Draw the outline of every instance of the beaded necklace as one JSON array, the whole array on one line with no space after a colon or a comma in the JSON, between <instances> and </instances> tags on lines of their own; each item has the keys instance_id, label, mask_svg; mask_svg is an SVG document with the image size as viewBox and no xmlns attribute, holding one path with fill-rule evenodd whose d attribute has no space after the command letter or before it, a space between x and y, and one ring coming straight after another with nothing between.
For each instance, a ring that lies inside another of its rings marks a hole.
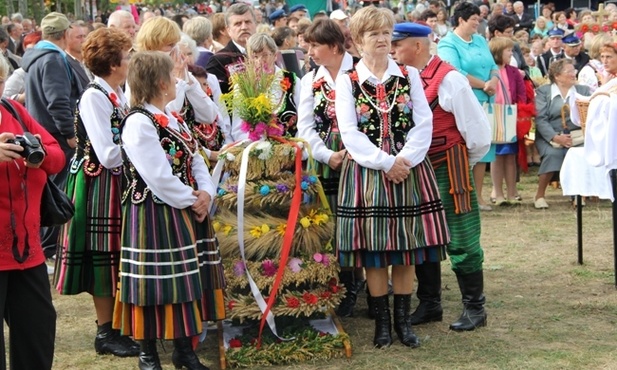
<instances>
[{"instance_id":1,"label":"beaded necklace","mask_svg":"<svg viewBox=\"0 0 617 370\"><path fill-rule=\"evenodd\" d=\"M399 80L397 77L397 81L394 89L394 93L392 99L388 108L386 109L381 108L370 98L372 97L362 86L362 84L358 84L362 93L363 93L367 100L371 105L372 106L380 112L383 113L390 113L392 110L396 102L397 96L397 92L399 89ZM387 103L387 99L385 102Z\"/></svg>"}]
</instances>

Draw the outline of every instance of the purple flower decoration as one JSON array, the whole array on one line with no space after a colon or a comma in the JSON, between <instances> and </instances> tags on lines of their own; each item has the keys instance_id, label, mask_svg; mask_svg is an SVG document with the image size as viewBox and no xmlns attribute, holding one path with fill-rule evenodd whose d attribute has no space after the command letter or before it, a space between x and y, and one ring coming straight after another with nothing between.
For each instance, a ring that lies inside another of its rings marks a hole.
<instances>
[{"instance_id":1,"label":"purple flower decoration","mask_svg":"<svg viewBox=\"0 0 617 370\"><path fill-rule=\"evenodd\" d=\"M301 259L297 258L293 258L288 262L288 266L292 272L296 273L301 271L303 262Z\"/></svg>"},{"instance_id":2,"label":"purple flower decoration","mask_svg":"<svg viewBox=\"0 0 617 370\"><path fill-rule=\"evenodd\" d=\"M263 261L262 264L263 275L270 277L276 275L278 268L278 266L272 261L268 259Z\"/></svg>"},{"instance_id":3,"label":"purple flower decoration","mask_svg":"<svg viewBox=\"0 0 617 370\"><path fill-rule=\"evenodd\" d=\"M238 191L238 186L236 185L231 185L229 186L228 187L229 191L234 192L232 193L237 193Z\"/></svg>"},{"instance_id":4,"label":"purple flower decoration","mask_svg":"<svg viewBox=\"0 0 617 370\"><path fill-rule=\"evenodd\" d=\"M233 269L234 273L236 276L240 276L244 275L245 271L245 263L242 261L237 261L234 265Z\"/></svg>"},{"instance_id":5,"label":"purple flower decoration","mask_svg":"<svg viewBox=\"0 0 617 370\"><path fill-rule=\"evenodd\" d=\"M289 191L289 188L284 184L280 184L276 185L276 190L280 193L284 193Z\"/></svg>"}]
</instances>

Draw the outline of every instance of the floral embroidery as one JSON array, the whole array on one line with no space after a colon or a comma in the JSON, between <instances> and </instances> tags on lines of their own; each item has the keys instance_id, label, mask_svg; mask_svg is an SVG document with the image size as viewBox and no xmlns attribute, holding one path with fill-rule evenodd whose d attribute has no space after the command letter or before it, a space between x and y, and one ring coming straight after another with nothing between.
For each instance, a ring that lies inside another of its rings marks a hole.
<instances>
[{"instance_id":1,"label":"floral embroidery","mask_svg":"<svg viewBox=\"0 0 617 370\"><path fill-rule=\"evenodd\" d=\"M289 90L291 87L291 83L288 77L286 77L282 79L280 83L281 87L281 89L285 92L289 91Z\"/></svg>"},{"instance_id":2,"label":"floral embroidery","mask_svg":"<svg viewBox=\"0 0 617 370\"><path fill-rule=\"evenodd\" d=\"M118 96L114 93L113 92L109 94L109 97L112 103L115 107L120 107L119 103L118 102Z\"/></svg>"},{"instance_id":3,"label":"floral embroidery","mask_svg":"<svg viewBox=\"0 0 617 370\"><path fill-rule=\"evenodd\" d=\"M180 123L184 123L184 120L181 115L176 112L177 111L172 111L171 113Z\"/></svg>"},{"instance_id":4,"label":"floral embroidery","mask_svg":"<svg viewBox=\"0 0 617 370\"><path fill-rule=\"evenodd\" d=\"M165 128L167 127L169 123L169 118L164 114L162 114L158 113L160 114L155 114L153 115L156 121L161 127Z\"/></svg>"},{"instance_id":5,"label":"floral embroidery","mask_svg":"<svg viewBox=\"0 0 617 370\"><path fill-rule=\"evenodd\" d=\"M325 78L321 77L323 78L318 79L317 81L313 82L313 89L317 90L320 89L321 89L322 85L326 84L325 83Z\"/></svg>"},{"instance_id":6,"label":"floral embroidery","mask_svg":"<svg viewBox=\"0 0 617 370\"><path fill-rule=\"evenodd\" d=\"M350 73L349 74L351 81L359 82L359 78L356 70L355 70Z\"/></svg>"}]
</instances>

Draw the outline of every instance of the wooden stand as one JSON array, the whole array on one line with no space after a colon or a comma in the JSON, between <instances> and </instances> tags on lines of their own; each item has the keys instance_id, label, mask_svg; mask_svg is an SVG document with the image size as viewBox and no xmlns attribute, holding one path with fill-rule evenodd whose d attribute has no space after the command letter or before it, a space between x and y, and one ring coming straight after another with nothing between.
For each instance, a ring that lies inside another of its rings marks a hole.
<instances>
[{"instance_id":1,"label":"wooden stand","mask_svg":"<svg viewBox=\"0 0 617 370\"><path fill-rule=\"evenodd\" d=\"M224 329L222 321L217 321L217 333L219 349L219 360L220 368L224 370L227 369L226 352L224 338ZM334 310L329 310L328 313L332 319L339 333L345 334L343 327L339 318L335 314ZM352 348L351 343L349 339L345 339L343 342L343 351L346 358L350 358L352 355Z\"/></svg>"}]
</instances>

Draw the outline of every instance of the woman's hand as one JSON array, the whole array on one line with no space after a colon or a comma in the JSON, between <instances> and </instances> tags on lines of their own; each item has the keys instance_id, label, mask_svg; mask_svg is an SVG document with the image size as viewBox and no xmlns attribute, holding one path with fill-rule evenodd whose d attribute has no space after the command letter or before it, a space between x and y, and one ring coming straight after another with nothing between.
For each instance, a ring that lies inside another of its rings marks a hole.
<instances>
[{"instance_id":1,"label":"woman's hand","mask_svg":"<svg viewBox=\"0 0 617 370\"><path fill-rule=\"evenodd\" d=\"M202 222L208 214L211 199L210 195L206 192L202 190L193 190L193 195L197 196L197 200L195 202L191 207L192 211L195 213L198 222Z\"/></svg>"},{"instance_id":2,"label":"woman's hand","mask_svg":"<svg viewBox=\"0 0 617 370\"><path fill-rule=\"evenodd\" d=\"M174 68L173 72L175 77L186 82L191 82L188 78L188 58L185 57L183 53L176 49L171 52L171 57L174 63Z\"/></svg>"},{"instance_id":3,"label":"woman's hand","mask_svg":"<svg viewBox=\"0 0 617 370\"><path fill-rule=\"evenodd\" d=\"M386 173L386 177L391 181L392 181L396 184L403 182L408 176L410 172L411 164L408 160L402 157L396 157L395 162L391 169Z\"/></svg>"},{"instance_id":4,"label":"woman's hand","mask_svg":"<svg viewBox=\"0 0 617 370\"><path fill-rule=\"evenodd\" d=\"M24 149L19 145L14 144L10 143L7 143L7 141L16 139L13 133L6 132L1 134L0 135L0 162L9 162L21 158L20 152Z\"/></svg>"},{"instance_id":5,"label":"woman's hand","mask_svg":"<svg viewBox=\"0 0 617 370\"><path fill-rule=\"evenodd\" d=\"M561 145L565 148L570 148L572 145L572 139L570 134L559 134L554 137L553 137L552 141Z\"/></svg>"},{"instance_id":6,"label":"woman's hand","mask_svg":"<svg viewBox=\"0 0 617 370\"><path fill-rule=\"evenodd\" d=\"M336 171L340 171L342 164L343 161L347 152L344 148L343 150L336 152L330 156L330 158L328 164L330 168Z\"/></svg>"},{"instance_id":7,"label":"woman's hand","mask_svg":"<svg viewBox=\"0 0 617 370\"><path fill-rule=\"evenodd\" d=\"M485 82L485 85L483 89L485 93L486 93L490 96L494 95L496 91L497 83L497 78L493 78Z\"/></svg>"}]
</instances>

